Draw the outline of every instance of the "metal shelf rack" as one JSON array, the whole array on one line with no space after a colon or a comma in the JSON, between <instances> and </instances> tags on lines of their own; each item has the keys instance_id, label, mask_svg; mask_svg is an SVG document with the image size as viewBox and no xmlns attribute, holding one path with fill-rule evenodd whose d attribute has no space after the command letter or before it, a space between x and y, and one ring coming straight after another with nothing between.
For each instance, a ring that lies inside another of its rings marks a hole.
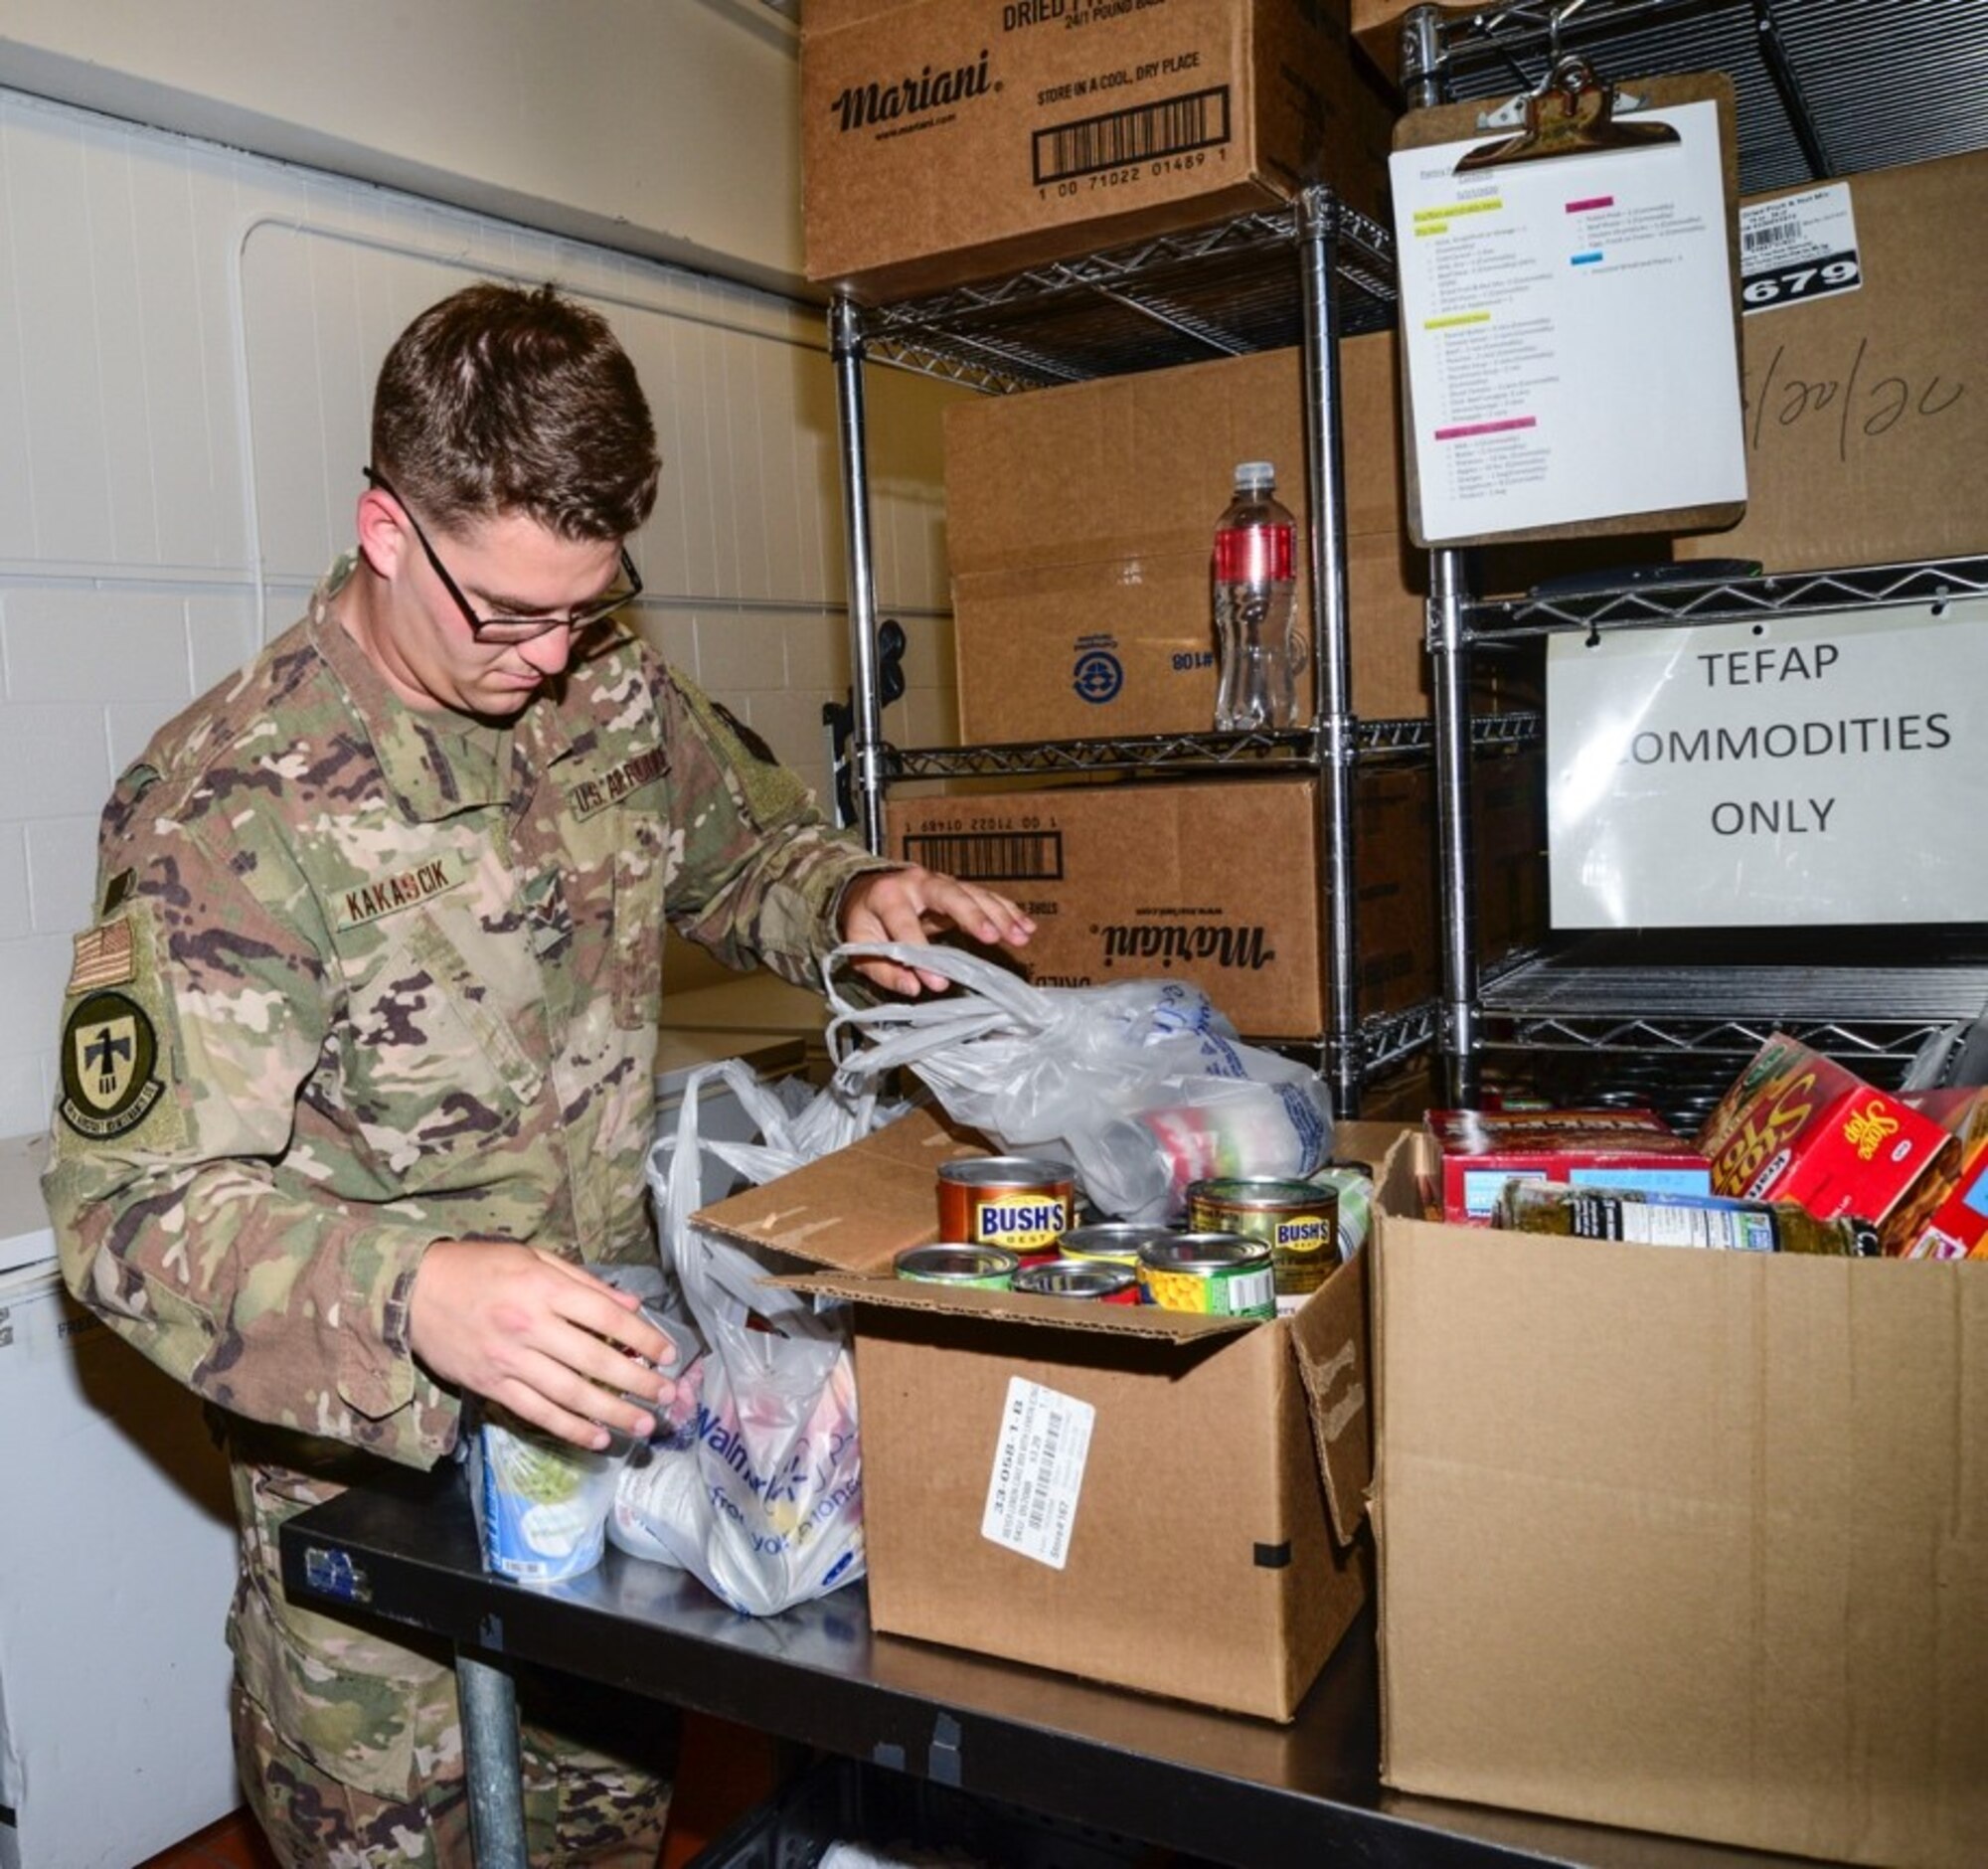
<instances>
[{"instance_id":1,"label":"metal shelf rack","mask_svg":"<svg viewBox=\"0 0 1988 1869\"><path fill-rule=\"evenodd\" d=\"M1217 767L1281 770L1315 769L1321 757L1320 735L1308 729L1237 734L1190 734L916 749L885 748L885 769L890 780L1015 776L1115 771L1190 772ZM1357 721L1352 724L1355 753L1361 760L1426 759L1434 746L1427 720ZM1542 738L1542 721L1535 712L1478 717L1473 723L1473 743L1481 749L1532 745Z\"/></svg>"},{"instance_id":2,"label":"metal shelf rack","mask_svg":"<svg viewBox=\"0 0 1988 1869\"><path fill-rule=\"evenodd\" d=\"M1356 1112L1367 1074L1434 1039L1434 1014L1362 1022L1357 1005L1353 913L1352 768L1363 758L1405 758L1429 746L1422 723L1356 723L1349 710L1344 462L1340 428L1339 336L1392 323L1395 291L1391 234L1316 185L1289 205L909 301L870 308L840 296L830 308L831 350L837 377L855 694L849 758L857 815L868 846L883 849L885 787L901 778L1157 770L1309 770L1318 772L1326 1029L1317 1043L1342 1111ZM867 481L863 366L872 360L999 394L1295 345L1303 346L1313 690L1312 726L1299 734L1194 735L1044 745L897 751L884 742ZM1528 730L1507 720L1489 733L1507 745Z\"/></svg>"},{"instance_id":3,"label":"metal shelf rack","mask_svg":"<svg viewBox=\"0 0 1988 1869\"><path fill-rule=\"evenodd\" d=\"M1738 91L1740 182L1751 194L1893 163L1922 161L1988 146L1988 58L1978 0L1511 0L1466 12L1450 7L1427 38L1405 16L1399 70L1412 101L1423 80L1432 80L1453 99L1487 96L1532 86L1544 76L1553 46L1605 54L1610 71L1621 76L1714 70L1732 74Z\"/></svg>"},{"instance_id":4,"label":"metal shelf rack","mask_svg":"<svg viewBox=\"0 0 1988 1869\"><path fill-rule=\"evenodd\" d=\"M1462 552L1432 553L1430 620L1443 921L1442 1036L1447 1096L1458 1104L1477 1102L1485 1053L1527 1054L1549 1070L1555 1060L1601 1056L1656 1085L1668 1061L1736 1069L1774 1031L1784 1031L1892 1082L1931 1038L1988 1007L1988 941L1879 935L1861 964L1748 962L1736 930L1719 957L1653 958L1602 936L1542 953L1480 981L1476 964L1467 761L1470 654L1560 632L1666 627L1941 601L1988 594L1988 557L1845 568L1742 580L1638 587L1557 598L1474 599ZM1881 9L1843 0L1515 0L1468 14L1421 5L1403 16L1400 71L1410 105L1506 93L1538 84L1556 49L1606 48L1607 70L1619 76L1719 68L1736 78L1741 189L1749 192L1988 146L1988 62L1978 6L1955 0ZM1856 931L1838 931L1834 946L1847 957L1861 946Z\"/></svg>"}]
</instances>

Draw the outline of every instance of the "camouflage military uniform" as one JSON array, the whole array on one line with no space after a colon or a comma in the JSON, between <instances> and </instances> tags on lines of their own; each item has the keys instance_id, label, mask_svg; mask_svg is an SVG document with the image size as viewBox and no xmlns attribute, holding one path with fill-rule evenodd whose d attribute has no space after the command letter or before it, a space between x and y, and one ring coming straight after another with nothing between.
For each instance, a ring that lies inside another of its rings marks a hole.
<instances>
[{"instance_id":1,"label":"camouflage military uniform","mask_svg":"<svg viewBox=\"0 0 1988 1869\"><path fill-rule=\"evenodd\" d=\"M460 1405L410 1354L408 1299L424 1248L436 1239L492 1236L598 1263L653 1253L643 1171L650 1140L664 920L737 965L758 958L789 980L811 980L843 886L875 861L825 829L803 789L704 697L611 623L583 633L567 676L502 731L405 707L329 612L346 565L315 594L307 617L162 733L119 782L101 826L99 920L80 939L65 1009L56 1152L45 1183L71 1287L133 1344L241 1423L234 1458L244 1558L230 1633L238 1664L238 1735L262 1765L259 1807L300 1863L446 1862L460 1808L460 1731L445 1665L283 1602L274 1533L290 1513L333 1495L376 1457L424 1467L453 1446ZM668 1793L612 1774L568 1826L612 1831L607 1805L640 1831ZM424 1797L439 1830L423 1841L407 1811ZM382 1839L369 1855L349 1832L370 1823Z\"/></svg>"}]
</instances>

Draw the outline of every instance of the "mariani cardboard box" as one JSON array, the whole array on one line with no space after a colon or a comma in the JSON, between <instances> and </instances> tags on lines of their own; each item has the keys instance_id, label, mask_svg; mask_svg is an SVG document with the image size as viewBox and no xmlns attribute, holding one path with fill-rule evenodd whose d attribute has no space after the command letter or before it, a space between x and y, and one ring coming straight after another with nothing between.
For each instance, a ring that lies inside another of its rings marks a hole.
<instances>
[{"instance_id":1,"label":"mariani cardboard box","mask_svg":"<svg viewBox=\"0 0 1988 1869\"><path fill-rule=\"evenodd\" d=\"M1858 1863L1974 1869L1988 1832L1988 1282L1978 1265L1731 1253L1564 1240L1418 1220L1416 1178L1433 1167L1421 1136L1398 1143L1384 1169L1372 1297L1379 1436L1372 1510L1380 1558L1383 1781L1398 1789Z\"/></svg>"},{"instance_id":2,"label":"mariani cardboard box","mask_svg":"<svg viewBox=\"0 0 1988 1869\"><path fill-rule=\"evenodd\" d=\"M1742 331L1748 496L1746 517L1738 528L1678 540L1679 558L1757 558L1768 573L1978 554L1988 547L1988 512L1967 491L1988 448L1988 254L1954 230L1988 225L1988 152L1978 152L1745 198L1740 229L1750 251L1788 255L1780 265L1748 276Z\"/></svg>"},{"instance_id":3,"label":"mariani cardboard box","mask_svg":"<svg viewBox=\"0 0 1988 1869\"><path fill-rule=\"evenodd\" d=\"M891 1275L896 1252L936 1238L935 1172L941 1160L988 1151L986 1142L917 1111L848 1149L703 1211L696 1222L727 1238L823 1268L795 1281L854 1303L870 1614L876 1628L1275 1720L1288 1719L1369 1594L1370 1554L1360 1528L1370 1458L1363 1255L1338 1270L1295 1317L1260 1323L979 1290L943 1290ZM1341 1124L1339 1151L1379 1160L1400 1128ZM1192 1577L1190 1613L1172 1613Z\"/></svg>"},{"instance_id":4,"label":"mariani cardboard box","mask_svg":"<svg viewBox=\"0 0 1988 1869\"><path fill-rule=\"evenodd\" d=\"M890 797L888 854L991 886L1017 901L1038 924L1027 947L1002 957L1035 983L1054 986L1100 985L1119 978L1178 976L1200 987L1244 1035L1261 1038L1314 1037L1330 1023L1324 983L1328 939L1319 862L1318 780L1294 779L1082 785L975 796ZM1357 775L1355 804L1356 983L1362 1013L1404 1010L1431 997L1435 989L1431 774L1427 766L1371 767Z\"/></svg>"},{"instance_id":5,"label":"mariani cardboard box","mask_svg":"<svg viewBox=\"0 0 1988 1869\"><path fill-rule=\"evenodd\" d=\"M875 300L927 291L1271 206L1312 181L1328 181L1351 207L1382 219L1391 106L1349 52L1346 0L805 0L801 21L804 264L808 278Z\"/></svg>"}]
</instances>

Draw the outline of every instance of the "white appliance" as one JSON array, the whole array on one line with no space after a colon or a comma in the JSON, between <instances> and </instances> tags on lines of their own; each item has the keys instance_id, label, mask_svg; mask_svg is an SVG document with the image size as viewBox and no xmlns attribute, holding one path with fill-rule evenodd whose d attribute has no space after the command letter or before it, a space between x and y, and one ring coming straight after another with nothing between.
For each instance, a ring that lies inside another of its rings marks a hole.
<instances>
[{"instance_id":1,"label":"white appliance","mask_svg":"<svg viewBox=\"0 0 1988 1869\"><path fill-rule=\"evenodd\" d=\"M0 1869L125 1869L223 1816L242 1801L235 1778L226 1701L231 1664L223 1632L236 1562L225 1462L208 1438L197 1401L66 1296L36 1179L40 1142L0 1141Z\"/></svg>"}]
</instances>

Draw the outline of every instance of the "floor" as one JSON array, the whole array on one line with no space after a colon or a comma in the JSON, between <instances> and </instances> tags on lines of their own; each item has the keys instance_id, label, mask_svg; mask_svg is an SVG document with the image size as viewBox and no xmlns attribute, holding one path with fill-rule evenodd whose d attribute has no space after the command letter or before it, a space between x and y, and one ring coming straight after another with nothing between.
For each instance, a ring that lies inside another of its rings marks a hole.
<instances>
[{"instance_id":1,"label":"floor","mask_svg":"<svg viewBox=\"0 0 1988 1869\"><path fill-rule=\"evenodd\" d=\"M774 1748L763 1735L704 1716L686 1715L679 1775L680 1786L658 1869L680 1869L736 1820L769 1794L775 1782ZM281 1869L247 1810L238 1811L140 1864L135 1869Z\"/></svg>"}]
</instances>

